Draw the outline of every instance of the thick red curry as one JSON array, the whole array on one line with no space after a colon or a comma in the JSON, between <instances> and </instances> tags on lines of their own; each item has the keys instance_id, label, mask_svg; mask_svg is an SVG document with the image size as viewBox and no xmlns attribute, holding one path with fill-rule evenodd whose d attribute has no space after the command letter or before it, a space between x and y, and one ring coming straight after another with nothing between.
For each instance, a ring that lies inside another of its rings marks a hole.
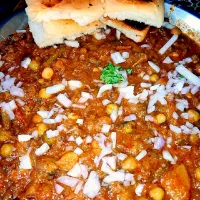
<instances>
[{"instance_id":1,"label":"thick red curry","mask_svg":"<svg viewBox=\"0 0 200 200\"><path fill-rule=\"evenodd\" d=\"M199 87L178 72L175 68L180 65L193 73L197 79L200 74L200 47L180 33L176 42L162 55L158 52L161 48L172 36L172 30L151 28L145 40L138 44L123 36L117 39L114 29L105 33L106 39L98 40L91 36L84 36L78 39L79 48L68 47L64 44L43 49L38 48L34 42L30 32L15 34L5 41L0 43L0 160L0 196L1 200L16 199L39 199L43 200L58 199L88 199L105 200L110 199L129 200L133 199L144 200L148 199L161 200L196 200L200 199L200 119L200 96ZM118 84L107 84L100 78L104 68L110 63L115 67L120 66L124 81ZM112 56L116 52L124 61L118 64Z\"/></svg>"}]
</instances>

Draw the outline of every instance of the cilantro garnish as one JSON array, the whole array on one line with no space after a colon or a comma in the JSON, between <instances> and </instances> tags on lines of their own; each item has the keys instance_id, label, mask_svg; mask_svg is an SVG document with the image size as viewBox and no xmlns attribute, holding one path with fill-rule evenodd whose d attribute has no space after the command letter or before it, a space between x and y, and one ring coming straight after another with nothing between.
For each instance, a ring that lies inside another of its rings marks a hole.
<instances>
[{"instance_id":1,"label":"cilantro garnish","mask_svg":"<svg viewBox=\"0 0 200 200\"><path fill-rule=\"evenodd\" d=\"M133 69L131 68L127 68L126 70L129 75L131 74Z\"/></svg>"},{"instance_id":2,"label":"cilantro garnish","mask_svg":"<svg viewBox=\"0 0 200 200\"><path fill-rule=\"evenodd\" d=\"M182 75L180 75L179 78L186 78Z\"/></svg>"},{"instance_id":3,"label":"cilantro garnish","mask_svg":"<svg viewBox=\"0 0 200 200\"><path fill-rule=\"evenodd\" d=\"M100 77L100 79L106 83L107 84L114 84L124 81L125 79L121 73L119 72L122 71L126 70L128 74L131 74L132 73L132 69L131 68L123 69L122 67L118 66L115 67L113 64L109 63L106 67L105 66Z\"/></svg>"},{"instance_id":4,"label":"cilantro garnish","mask_svg":"<svg viewBox=\"0 0 200 200\"><path fill-rule=\"evenodd\" d=\"M116 67L110 63L103 69L101 76L100 77L101 80L107 84L114 84L124 81L124 76L123 78L122 74L120 74L121 67Z\"/></svg>"}]
</instances>

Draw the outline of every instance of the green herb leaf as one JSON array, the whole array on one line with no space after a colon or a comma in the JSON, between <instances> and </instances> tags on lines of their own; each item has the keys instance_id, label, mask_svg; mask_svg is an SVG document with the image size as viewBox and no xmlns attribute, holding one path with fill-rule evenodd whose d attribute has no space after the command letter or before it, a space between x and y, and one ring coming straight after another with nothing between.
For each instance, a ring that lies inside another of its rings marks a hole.
<instances>
[{"instance_id":1,"label":"green herb leaf","mask_svg":"<svg viewBox=\"0 0 200 200\"><path fill-rule=\"evenodd\" d=\"M181 78L186 78L182 75L178 76Z\"/></svg>"},{"instance_id":2,"label":"green herb leaf","mask_svg":"<svg viewBox=\"0 0 200 200\"><path fill-rule=\"evenodd\" d=\"M116 67L110 63L103 69L101 76L100 77L101 80L107 84L115 84L121 82L125 80L123 76L122 75L121 73L120 75L120 71L122 71L122 68L120 66Z\"/></svg>"},{"instance_id":3,"label":"green herb leaf","mask_svg":"<svg viewBox=\"0 0 200 200\"><path fill-rule=\"evenodd\" d=\"M126 70L129 75L131 74L133 69L131 68L127 68Z\"/></svg>"}]
</instances>

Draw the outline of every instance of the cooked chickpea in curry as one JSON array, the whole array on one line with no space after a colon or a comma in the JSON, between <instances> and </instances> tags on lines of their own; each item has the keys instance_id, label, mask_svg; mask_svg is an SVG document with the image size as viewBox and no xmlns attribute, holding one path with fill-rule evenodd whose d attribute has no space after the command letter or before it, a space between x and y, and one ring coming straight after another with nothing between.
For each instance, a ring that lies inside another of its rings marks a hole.
<instances>
[{"instance_id":1,"label":"cooked chickpea in curry","mask_svg":"<svg viewBox=\"0 0 200 200\"><path fill-rule=\"evenodd\" d=\"M15 33L8 39L0 43L0 199L33 199L50 200L73 199L82 200L87 199L104 200L108 199L131 200L196 200L200 199L200 101L200 83L198 66L200 65L200 47L188 38L177 28L171 30L151 28L143 43L136 43L122 35L117 40L115 30L100 33L105 35L104 39L98 40L91 36L82 36L78 40L80 48L69 47L64 44L41 49L36 46L30 33L27 28L26 33ZM164 52L159 51L173 35L178 35L178 39Z\"/></svg>"}]
</instances>

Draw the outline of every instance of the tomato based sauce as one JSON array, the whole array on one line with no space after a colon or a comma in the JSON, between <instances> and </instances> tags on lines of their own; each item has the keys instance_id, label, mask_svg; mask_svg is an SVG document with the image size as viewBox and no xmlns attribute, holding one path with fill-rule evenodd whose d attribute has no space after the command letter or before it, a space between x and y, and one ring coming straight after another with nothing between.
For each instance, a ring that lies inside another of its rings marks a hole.
<instances>
[{"instance_id":1,"label":"tomato based sauce","mask_svg":"<svg viewBox=\"0 0 200 200\"><path fill-rule=\"evenodd\" d=\"M171 31L163 28L151 28L143 43L136 43L123 35L117 40L115 30L108 31L105 39L99 40L92 36L84 36L78 39L79 48L68 47L64 44L41 49L35 44L31 34L27 29L26 33L15 33L8 39L0 43L0 171L0 198L5 199L94 199L98 200L109 199L129 200L134 199L179 200L200 199L200 116L200 95L198 81L200 74L200 47L184 35L180 34L176 42L162 55L158 52L172 36ZM197 82L189 79L177 71L180 65L192 72ZM124 61L117 64L113 56L117 52ZM118 83L112 83L112 76L123 81ZM105 67L110 65L109 77L105 72ZM103 72L108 83L102 77Z\"/></svg>"}]
</instances>

